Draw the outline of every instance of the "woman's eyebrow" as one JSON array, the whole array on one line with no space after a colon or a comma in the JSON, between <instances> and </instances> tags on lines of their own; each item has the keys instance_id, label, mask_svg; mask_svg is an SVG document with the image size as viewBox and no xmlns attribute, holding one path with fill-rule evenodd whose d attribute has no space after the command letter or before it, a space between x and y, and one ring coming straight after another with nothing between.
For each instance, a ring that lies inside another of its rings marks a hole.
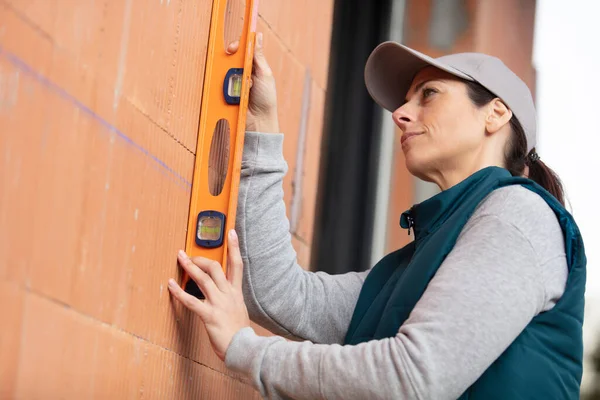
<instances>
[{"instance_id":1,"label":"woman's eyebrow","mask_svg":"<svg viewBox=\"0 0 600 400\"><path fill-rule=\"evenodd\" d=\"M430 79L426 79L422 82L415 86L415 90L414 93L417 93L423 86L424 85L429 82L440 82L444 79L436 78L432 78ZM407 103L409 102L408 97L404 99Z\"/></svg>"},{"instance_id":2,"label":"woman's eyebrow","mask_svg":"<svg viewBox=\"0 0 600 400\"><path fill-rule=\"evenodd\" d=\"M414 93L418 92L425 84L434 80L436 79L429 79L421 82L415 87ZM409 101L408 97L406 97L405 100L407 102Z\"/></svg>"}]
</instances>

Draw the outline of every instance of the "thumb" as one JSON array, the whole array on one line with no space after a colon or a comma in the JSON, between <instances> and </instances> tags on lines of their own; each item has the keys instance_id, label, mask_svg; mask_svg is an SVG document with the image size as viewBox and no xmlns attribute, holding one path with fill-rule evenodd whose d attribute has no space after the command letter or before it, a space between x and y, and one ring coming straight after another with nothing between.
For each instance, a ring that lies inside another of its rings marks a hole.
<instances>
[{"instance_id":1,"label":"thumb","mask_svg":"<svg viewBox=\"0 0 600 400\"><path fill-rule=\"evenodd\" d=\"M258 32L255 37L255 56L258 55L263 56L263 34L262 32Z\"/></svg>"},{"instance_id":2,"label":"thumb","mask_svg":"<svg viewBox=\"0 0 600 400\"><path fill-rule=\"evenodd\" d=\"M266 59L264 55L263 48L263 32L258 32L255 38L254 64L254 68L258 74L265 75L271 75L271 70Z\"/></svg>"},{"instance_id":3,"label":"thumb","mask_svg":"<svg viewBox=\"0 0 600 400\"><path fill-rule=\"evenodd\" d=\"M227 277L230 283L236 288L241 288L242 284L243 276L243 261L241 255L239 244L239 239L234 229L229 231L228 238L228 260Z\"/></svg>"}]
</instances>

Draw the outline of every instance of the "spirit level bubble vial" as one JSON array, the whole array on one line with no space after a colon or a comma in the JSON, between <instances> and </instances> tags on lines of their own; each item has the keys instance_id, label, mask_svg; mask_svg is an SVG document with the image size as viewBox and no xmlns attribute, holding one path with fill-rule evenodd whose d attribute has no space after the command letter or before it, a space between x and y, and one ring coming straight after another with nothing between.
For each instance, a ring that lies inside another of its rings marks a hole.
<instances>
[{"instance_id":1,"label":"spirit level bubble vial","mask_svg":"<svg viewBox=\"0 0 600 400\"><path fill-rule=\"evenodd\" d=\"M206 248L212 248L221 246L223 244L223 240L225 228L225 215L217 211L210 210L208 211L203 211L198 214L196 236L195 241L198 246Z\"/></svg>"},{"instance_id":2,"label":"spirit level bubble vial","mask_svg":"<svg viewBox=\"0 0 600 400\"><path fill-rule=\"evenodd\" d=\"M228 71L223 84L225 101L229 104L239 104L240 102L241 91L242 85L243 69L233 68Z\"/></svg>"}]
</instances>

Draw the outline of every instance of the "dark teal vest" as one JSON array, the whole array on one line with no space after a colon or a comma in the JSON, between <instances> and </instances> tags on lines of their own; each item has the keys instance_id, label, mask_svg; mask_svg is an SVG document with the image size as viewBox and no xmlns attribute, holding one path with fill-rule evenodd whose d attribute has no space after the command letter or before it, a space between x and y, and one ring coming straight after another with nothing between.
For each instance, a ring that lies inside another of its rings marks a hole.
<instances>
[{"instance_id":1,"label":"dark teal vest","mask_svg":"<svg viewBox=\"0 0 600 400\"><path fill-rule=\"evenodd\" d=\"M582 333L586 271L586 259L581 235L572 217L553 196L531 180L511 176L507 170L495 167L489 167L477 172L462 182L403 213L401 219L401 227L414 229L415 240L403 248L384 257L371 271L364 282L345 340L345 344L356 344L374 339L394 337L424 292L429 282L453 247L462 229L481 201L495 189L509 185L520 185L540 195L555 212L564 233L569 274L564 294L553 308L536 316L508 348L459 399L496 399L579 399L583 352Z\"/></svg>"}]
</instances>

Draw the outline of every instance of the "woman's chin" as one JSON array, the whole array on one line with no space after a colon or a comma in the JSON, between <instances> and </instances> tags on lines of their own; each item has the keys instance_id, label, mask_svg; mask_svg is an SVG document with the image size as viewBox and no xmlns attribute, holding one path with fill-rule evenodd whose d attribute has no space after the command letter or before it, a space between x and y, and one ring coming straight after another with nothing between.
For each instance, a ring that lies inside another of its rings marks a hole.
<instances>
[{"instance_id":1,"label":"woman's chin","mask_svg":"<svg viewBox=\"0 0 600 400\"><path fill-rule=\"evenodd\" d=\"M410 154L405 154L405 163L406 167L410 174L422 180L430 182L431 180L428 173L430 170L429 166L430 164L421 158L415 157Z\"/></svg>"},{"instance_id":2,"label":"woman's chin","mask_svg":"<svg viewBox=\"0 0 600 400\"><path fill-rule=\"evenodd\" d=\"M417 157L416 157L409 152L405 156L405 163L406 167L411 174L417 177L422 174L425 169L425 163Z\"/></svg>"}]
</instances>

